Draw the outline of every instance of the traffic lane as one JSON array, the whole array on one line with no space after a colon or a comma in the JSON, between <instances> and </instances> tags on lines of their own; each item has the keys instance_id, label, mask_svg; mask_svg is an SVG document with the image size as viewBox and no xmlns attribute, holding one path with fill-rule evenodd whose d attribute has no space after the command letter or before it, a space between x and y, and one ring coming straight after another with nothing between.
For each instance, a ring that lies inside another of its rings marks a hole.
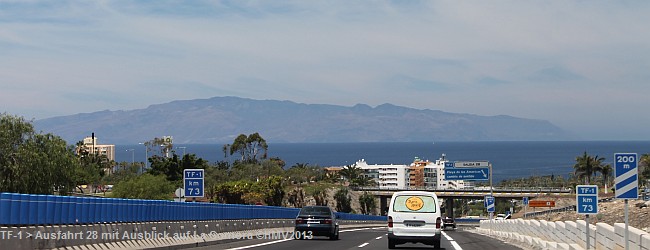
<instances>
[{"instance_id":1,"label":"traffic lane","mask_svg":"<svg viewBox=\"0 0 650 250\"><path fill-rule=\"evenodd\" d=\"M506 243L500 240L483 235L472 232L472 230L464 230L460 229L458 230L448 231L444 231L443 238L443 242L445 238L448 238L444 235L450 237L446 240L452 243L455 243L459 246L464 250L483 250L487 249L512 250L519 250L524 249L513 245L511 245Z\"/></svg>"},{"instance_id":2,"label":"traffic lane","mask_svg":"<svg viewBox=\"0 0 650 250\"><path fill-rule=\"evenodd\" d=\"M270 240L259 239L247 240L233 241L211 246L207 246L193 249L230 249L234 250L253 249L275 250L286 249L316 249L328 250L341 249L388 249L387 232L386 227L378 227L374 228L342 229L340 232L340 240L330 240L326 237L322 237L316 236L311 239L301 240L290 239ZM406 249L434 249L430 245L407 243L396 247ZM441 241L441 249L456 249L444 236Z\"/></svg>"},{"instance_id":3,"label":"traffic lane","mask_svg":"<svg viewBox=\"0 0 650 250\"><path fill-rule=\"evenodd\" d=\"M263 239L241 240L226 242L215 245L202 247L193 249L230 249L234 250L253 249L275 250L286 249L291 249L295 250L304 249L326 250L343 249L388 249L388 245L386 233L386 227L380 228L367 228L340 230L340 240L330 240L326 237L321 237L317 236L312 239L303 240L287 239ZM454 231L443 231L443 235L441 239L441 249L450 250L482 250L489 249L520 250L521 248L508 244L496 239L464 230L456 230ZM416 243L406 243L396 246L397 249L433 249L433 246Z\"/></svg>"}]
</instances>

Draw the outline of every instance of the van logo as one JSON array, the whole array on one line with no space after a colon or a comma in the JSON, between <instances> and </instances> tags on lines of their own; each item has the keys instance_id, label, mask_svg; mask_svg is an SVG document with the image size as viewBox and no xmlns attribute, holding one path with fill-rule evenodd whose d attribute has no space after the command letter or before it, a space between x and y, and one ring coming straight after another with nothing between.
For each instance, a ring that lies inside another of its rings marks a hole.
<instances>
[{"instance_id":1,"label":"van logo","mask_svg":"<svg viewBox=\"0 0 650 250\"><path fill-rule=\"evenodd\" d=\"M423 208L424 204L423 200L419 197L411 197L406 200L405 204L408 209L413 211L417 211Z\"/></svg>"}]
</instances>

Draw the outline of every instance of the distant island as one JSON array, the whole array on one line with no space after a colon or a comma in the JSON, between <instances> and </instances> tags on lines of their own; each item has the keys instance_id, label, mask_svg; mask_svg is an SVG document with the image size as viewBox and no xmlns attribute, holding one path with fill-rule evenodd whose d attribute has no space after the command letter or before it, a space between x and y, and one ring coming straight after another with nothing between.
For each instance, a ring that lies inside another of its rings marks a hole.
<instances>
[{"instance_id":1,"label":"distant island","mask_svg":"<svg viewBox=\"0 0 650 250\"><path fill-rule=\"evenodd\" d=\"M560 128L545 120L527 119L504 115L490 116L451 113L437 110L419 109L397 106L388 103L373 107L363 104L359 104L350 107L324 104L307 104L275 100L258 100L227 96L202 99L172 101L168 103L152 105L143 109L111 111L107 110L90 113L83 113L38 120L34 122L36 129L42 131L59 135L69 143L73 144L94 132L103 142L113 144L132 144L167 135L173 136L175 143L193 144L206 143L229 143L239 134L259 132L270 142L401 142L446 141L538 141L571 140L576 138Z\"/></svg>"}]
</instances>

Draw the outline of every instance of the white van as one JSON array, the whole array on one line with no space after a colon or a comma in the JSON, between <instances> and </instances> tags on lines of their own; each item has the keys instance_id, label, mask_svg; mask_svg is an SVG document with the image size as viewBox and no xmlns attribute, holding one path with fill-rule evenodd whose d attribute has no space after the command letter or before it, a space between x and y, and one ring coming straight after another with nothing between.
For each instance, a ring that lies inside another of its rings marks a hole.
<instances>
[{"instance_id":1,"label":"white van","mask_svg":"<svg viewBox=\"0 0 650 250\"><path fill-rule=\"evenodd\" d=\"M401 191L394 193L391 199L388 210L388 245L389 249L394 249L396 245L409 242L416 243L423 243L428 245L432 245L436 248L440 248L442 225L442 221L439 201L435 193L423 191Z\"/></svg>"}]
</instances>

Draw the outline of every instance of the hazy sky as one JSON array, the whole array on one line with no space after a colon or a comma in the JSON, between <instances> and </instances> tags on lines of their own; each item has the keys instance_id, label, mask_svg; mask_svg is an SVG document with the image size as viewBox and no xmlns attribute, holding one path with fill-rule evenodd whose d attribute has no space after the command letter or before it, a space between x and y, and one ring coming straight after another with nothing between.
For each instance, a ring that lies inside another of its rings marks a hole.
<instances>
[{"instance_id":1,"label":"hazy sky","mask_svg":"<svg viewBox=\"0 0 650 250\"><path fill-rule=\"evenodd\" d=\"M0 0L0 111L35 119L105 110L132 110L170 101L226 96L351 106L361 102L372 106L387 103L415 108L484 115L504 115L547 120L588 140L607 139L650 139L650 1L329 1L114 1L64 1Z\"/></svg>"}]
</instances>

